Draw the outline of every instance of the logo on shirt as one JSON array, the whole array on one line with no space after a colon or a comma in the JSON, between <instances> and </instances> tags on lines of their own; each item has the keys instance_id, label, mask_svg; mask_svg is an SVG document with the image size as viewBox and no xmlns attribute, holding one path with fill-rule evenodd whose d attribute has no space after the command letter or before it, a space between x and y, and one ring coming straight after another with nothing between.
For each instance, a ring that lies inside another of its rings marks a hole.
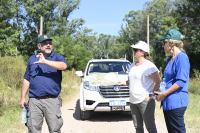
<instances>
[{"instance_id":1,"label":"logo on shirt","mask_svg":"<svg viewBox=\"0 0 200 133\"><path fill-rule=\"evenodd\" d=\"M116 91L120 91L120 86L114 86L113 90L114 89Z\"/></svg>"}]
</instances>

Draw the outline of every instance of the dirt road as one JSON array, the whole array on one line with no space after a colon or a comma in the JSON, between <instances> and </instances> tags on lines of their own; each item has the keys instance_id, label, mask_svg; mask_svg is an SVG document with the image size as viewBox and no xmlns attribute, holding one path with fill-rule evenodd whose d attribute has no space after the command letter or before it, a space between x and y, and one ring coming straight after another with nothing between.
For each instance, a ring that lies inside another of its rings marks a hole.
<instances>
[{"instance_id":1,"label":"dirt road","mask_svg":"<svg viewBox=\"0 0 200 133\"><path fill-rule=\"evenodd\" d=\"M64 124L62 128L62 133L135 133L135 131L130 113L131 112L115 112L111 113L97 112L92 112L91 114L91 118L92 119L83 121L80 119L79 108L79 95L76 95L72 100L64 105L63 104L62 111L64 122ZM163 119L159 118L157 118L161 116L156 116L156 124L158 132L159 133L167 133L167 130ZM48 130L46 123L44 123L42 131L42 133L49 133ZM146 130L145 128L145 133L149 133Z\"/></svg>"}]
</instances>

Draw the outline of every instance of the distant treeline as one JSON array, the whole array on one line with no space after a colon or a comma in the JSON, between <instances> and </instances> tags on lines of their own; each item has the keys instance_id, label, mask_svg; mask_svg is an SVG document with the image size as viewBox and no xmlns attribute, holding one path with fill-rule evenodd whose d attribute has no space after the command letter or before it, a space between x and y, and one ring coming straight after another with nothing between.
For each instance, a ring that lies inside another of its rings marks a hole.
<instances>
[{"instance_id":1,"label":"distant treeline","mask_svg":"<svg viewBox=\"0 0 200 133\"><path fill-rule=\"evenodd\" d=\"M145 3L142 10L134 11L134 9L125 15L124 19L125 25L122 25L118 36L107 35L103 34L98 34L91 29L83 26L85 22L83 18L79 18L69 21L69 15L79 9L80 4L80 0L39 0L35 1L31 0L1 0L0 7L0 53L1 57L6 56L23 56L24 60L27 61L29 57L37 52L37 39L39 35L40 27L40 17L44 16L44 21L43 34L49 34L53 39L54 52L59 53L64 55L69 65L69 69L76 68L74 69L84 70L87 61L93 58L97 59L102 58L123 58L125 57L132 62L132 52L130 45L137 43L140 40L147 41L147 15L149 15L151 56L152 56L154 61L158 68L164 67L168 56L163 52L162 43L157 39L164 35L168 29L174 28L180 31L185 36L184 43L184 48L189 58L191 65L191 74L195 69L200 71L200 63L197 58L200 57L200 47L199 43L200 29L200 10L199 12L200 5L200 1L195 0L154 0Z\"/></svg>"}]
</instances>

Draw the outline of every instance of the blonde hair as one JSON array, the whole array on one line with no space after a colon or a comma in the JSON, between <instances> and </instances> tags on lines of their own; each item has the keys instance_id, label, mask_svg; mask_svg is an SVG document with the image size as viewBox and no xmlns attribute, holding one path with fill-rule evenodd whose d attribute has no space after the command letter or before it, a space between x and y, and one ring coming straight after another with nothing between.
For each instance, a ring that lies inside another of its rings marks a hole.
<instances>
[{"instance_id":1,"label":"blonde hair","mask_svg":"<svg viewBox=\"0 0 200 133\"><path fill-rule=\"evenodd\" d=\"M144 58L152 62L153 63L154 63L152 57L146 52L145 51Z\"/></svg>"},{"instance_id":2,"label":"blonde hair","mask_svg":"<svg viewBox=\"0 0 200 133\"><path fill-rule=\"evenodd\" d=\"M186 53L184 49L183 48L184 45L182 41L180 40L166 39L168 42L176 44L175 45L175 46L185 53ZM183 35L182 34L180 38L182 39L186 36Z\"/></svg>"}]
</instances>

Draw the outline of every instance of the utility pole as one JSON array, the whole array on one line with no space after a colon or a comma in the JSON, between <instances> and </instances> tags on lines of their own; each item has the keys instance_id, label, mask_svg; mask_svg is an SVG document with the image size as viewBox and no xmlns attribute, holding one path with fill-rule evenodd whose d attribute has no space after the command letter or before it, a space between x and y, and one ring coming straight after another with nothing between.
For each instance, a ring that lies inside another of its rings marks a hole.
<instances>
[{"instance_id":1,"label":"utility pole","mask_svg":"<svg viewBox=\"0 0 200 133\"><path fill-rule=\"evenodd\" d=\"M40 18L40 37L43 33L43 23L44 19L42 15Z\"/></svg>"},{"instance_id":2,"label":"utility pole","mask_svg":"<svg viewBox=\"0 0 200 133\"><path fill-rule=\"evenodd\" d=\"M147 43L149 46L150 49L149 41L149 15L147 15ZM150 54L150 50L149 51L149 56Z\"/></svg>"}]
</instances>

